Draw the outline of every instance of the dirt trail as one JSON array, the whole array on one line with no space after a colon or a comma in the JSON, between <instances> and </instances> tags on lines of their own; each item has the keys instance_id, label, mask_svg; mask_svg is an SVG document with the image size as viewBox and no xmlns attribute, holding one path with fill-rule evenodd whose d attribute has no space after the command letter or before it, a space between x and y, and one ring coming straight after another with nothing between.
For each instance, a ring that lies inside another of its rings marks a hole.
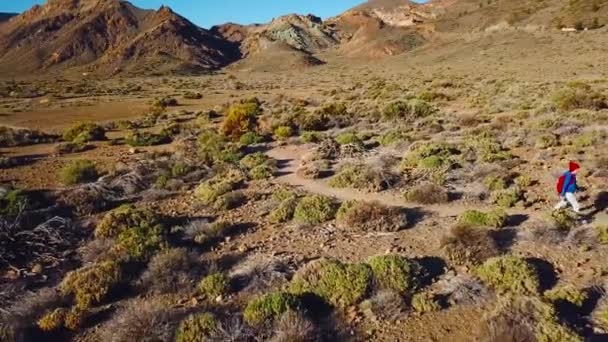
<instances>
[{"instance_id":1,"label":"dirt trail","mask_svg":"<svg viewBox=\"0 0 608 342\"><path fill-rule=\"evenodd\" d=\"M287 184L298 187L308 192L314 193L337 198L341 200L353 200L376 201L385 205L392 206L398 206L408 208L418 208L422 210L436 215L440 217L455 217L468 210L474 209L481 210L490 210L491 208L478 205L469 205L458 203L454 203L435 205L426 205L422 206L418 204L407 202L398 194L390 192L369 193L351 189L341 189L333 188L328 185L326 180L318 180L306 179L298 176L296 172L299 166L301 158L308 150L307 145L289 145L274 148L267 152L267 155L279 161L279 176L275 178L275 182L280 183ZM518 209L512 209L507 211L509 215L524 215L530 218L543 218L543 211L537 211Z\"/></svg>"}]
</instances>

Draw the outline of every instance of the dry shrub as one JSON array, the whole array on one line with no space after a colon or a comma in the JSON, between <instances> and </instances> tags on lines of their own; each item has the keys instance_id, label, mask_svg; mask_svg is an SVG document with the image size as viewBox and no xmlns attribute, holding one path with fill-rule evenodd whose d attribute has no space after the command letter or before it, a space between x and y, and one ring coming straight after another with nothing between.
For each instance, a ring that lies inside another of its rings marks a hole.
<instances>
[{"instance_id":1,"label":"dry shrub","mask_svg":"<svg viewBox=\"0 0 608 342\"><path fill-rule=\"evenodd\" d=\"M234 316L230 319L220 323L212 333L210 337L210 341L233 341L237 342L244 341L249 341L253 339L255 335L251 329L246 325L241 317L238 316Z\"/></svg>"},{"instance_id":2,"label":"dry shrub","mask_svg":"<svg viewBox=\"0 0 608 342\"><path fill-rule=\"evenodd\" d=\"M194 283L198 276L202 271L195 254L183 248L167 249L152 257L145 272L141 276L140 283L143 287L156 294L171 293L179 291L189 291L193 289Z\"/></svg>"},{"instance_id":3,"label":"dry shrub","mask_svg":"<svg viewBox=\"0 0 608 342\"><path fill-rule=\"evenodd\" d=\"M99 336L102 341L122 342L145 341L172 341L174 331L176 324L174 318L174 312L169 308L168 304L158 299L145 298L132 300L126 303L124 307L117 312L109 322L102 327Z\"/></svg>"},{"instance_id":4,"label":"dry shrub","mask_svg":"<svg viewBox=\"0 0 608 342\"><path fill-rule=\"evenodd\" d=\"M431 183L425 183L418 186L407 192L405 196L407 201L422 204L434 204L447 203L449 199L448 191L444 187Z\"/></svg>"},{"instance_id":5,"label":"dry shrub","mask_svg":"<svg viewBox=\"0 0 608 342\"><path fill-rule=\"evenodd\" d=\"M270 340L270 342L313 342L319 340L318 332L313 322L302 314L296 311L290 310L282 315L279 320L276 321L273 327L275 334Z\"/></svg>"},{"instance_id":6,"label":"dry shrub","mask_svg":"<svg viewBox=\"0 0 608 342\"><path fill-rule=\"evenodd\" d=\"M486 229L471 226L462 224L458 224L449 229L448 233L442 236L440 244L444 252L450 261L459 265L476 265L482 263L489 258L499 255L500 251L490 232Z\"/></svg>"},{"instance_id":7,"label":"dry shrub","mask_svg":"<svg viewBox=\"0 0 608 342\"><path fill-rule=\"evenodd\" d=\"M560 325L557 318L555 310L551 305L546 303L535 297L527 297L504 297L498 304L494 311L484 317L484 320L480 328L479 340L488 342L501 341L525 342L532 341L582 341L582 339L567 327Z\"/></svg>"},{"instance_id":8,"label":"dry shrub","mask_svg":"<svg viewBox=\"0 0 608 342\"><path fill-rule=\"evenodd\" d=\"M94 239L81 248L79 252L80 252L81 258L84 263L90 263L105 259L113 255L112 247L115 245L115 241L113 239L103 238Z\"/></svg>"},{"instance_id":9,"label":"dry shrub","mask_svg":"<svg viewBox=\"0 0 608 342\"><path fill-rule=\"evenodd\" d=\"M65 304L65 299L55 289L49 288L44 288L35 292L28 293L17 300L11 306L0 309L0 337L2 337L2 329L4 329L14 337L22 336L26 329L33 327L41 316L51 309Z\"/></svg>"},{"instance_id":10,"label":"dry shrub","mask_svg":"<svg viewBox=\"0 0 608 342\"><path fill-rule=\"evenodd\" d=\"M456 275L453 271L446 274L434 285L437 290L437 294L446 298L449 305L475 305L489 298L489 292L486 286L478 279L467 274L460 274Z\"/></svg>"},{"instance_id":11,"label":"dry shrub","mask_svg":"<svg viewBox=\"0 0 608 342\"><path fill-rule=\"evenodd\" d=\"M331 178L328 184L332 187L339 188L351 188L372 191L376 192L384 190L392 186L395 176L384 170L374 169L367 165L344 164L335 176Z\"/></svg>"},{"instance_id":12,"label":"dry shrub","mask_svg":"<svg viewBox=\"0 0 608 342\"><path fill-rule=\"evenodd\" d=\"M361 303L359 307L367 318L378 322L387 321L393 322L403 318L406 314L408 310L403 296L399 292L392 290L381 290L369 299Z\"/></svg>"},{"instance_id":13,"label":"dry shrub","mask_svg":"<svg viewBox=\"0 0 608 342\"><path fill-rule=\"evenodd\" d=\"M337 215L337 221L347 228L365 231L375 231L392 232L401 230L407 227L408 221L405 213L400 208L394 207L389 207L377 202L344 202L340 208Z\"/></svg>"},{"instance_id":14,"label":"dry shrub","mask_svg":"<svg viewBox=\"0 0 608 342\"><path fill-rule=\"evenodd\" d=\"M230 271L229 276L234 282L236 286L244 291L254 293L270 288L274 288L286 282L293 272L293 266L289 262L278 257L269 258L260 254L249 256L249 257L237 265Z\"/></svg>"}]
</instances>

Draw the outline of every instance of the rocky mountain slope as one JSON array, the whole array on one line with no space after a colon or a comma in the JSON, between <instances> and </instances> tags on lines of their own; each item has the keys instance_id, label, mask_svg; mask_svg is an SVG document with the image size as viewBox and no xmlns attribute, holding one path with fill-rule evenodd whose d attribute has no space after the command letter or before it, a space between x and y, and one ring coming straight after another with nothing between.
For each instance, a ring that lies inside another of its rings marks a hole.
<instances>
[{"instance_id":1,"label":"rocky mountain slope","mask_svg":"<svg viewBox=\"0 0 608 342\"><path fill-rule=\"evenodd\" d=\"M142 10L127 2L116 0L50 0L45 4L31 9L0 26L0 71L14 74L29 73L38 70L62 70L66 68L79 67L86 71L100 71L113 74L125 71L152 73L170 71L197 71L220 68L239 58L240 54L235 45L197 26L165 7L161 7L158 11Z\"/></svg>"},{"instance_id":2,"label":"rocky mountain slope","mask_svg":"<svg viewBox=\"0 0 608 342\"><path fill-rule=\"evenodd\" d=\"M40 71L62 71L67 69L111 75L128 72L140 74L187 73L218 69L237 62L237 66L252 70L287 69L312 66L322 64L328 53L339 57L375 59L406 53L434 41L457 38L458 35L480 32L523 29L555 30L561 27L596 28L608 23L608 0L559 0L553 1L521 0L433 0L424 4L403 0L371 0L332 18L324 20L313 15L292 14L276 18L268 24L244 25L230 23L216 26L209 30L202 29L164 6L156 11L139 9L124 0L50 0L44 5L35 7L9 21L3 21L0 15L0 72L7 75L29 74Z\"/></svg>"}]
</instances>

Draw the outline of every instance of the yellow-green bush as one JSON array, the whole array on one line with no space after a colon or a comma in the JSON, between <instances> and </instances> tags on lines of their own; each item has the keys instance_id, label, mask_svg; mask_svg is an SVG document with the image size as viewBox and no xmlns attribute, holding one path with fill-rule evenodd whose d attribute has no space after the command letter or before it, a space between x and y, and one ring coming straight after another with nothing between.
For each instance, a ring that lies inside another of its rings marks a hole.
<instances>
[{"instance_id":1,"label":"yellow-green bush","mask_svg":"<svg viewBox=\"0 0 608 342\"><path fill-rule=\"evenodd\" d=\"M125 138L125 143L130 146L135 147L155 146L158 145L167 144L171 142L171 137L168 135L162 132L160 134L156 134L149 132L145 132L131 131Z\"/></svg>"},{"instance_id":2,"label":"yellow-green bush","mask_svg":"<svg viewBox=\"0 0 608 342\"><path fill-rule=\"evenodd\" d=\"M513 256L504 256L502 257L496 257L489 259L483 264L475 268L474 272L478 277L491 286L500 294L536 295L539 290L539 280L538 275L534 268L525 260L521 258Z\"/></svg>"},{"instance_id":3,"label":"yellow-green bush","mask_svg":"<svg viewBox=\"0 0 608 342\"><path fill-rule=\"evenodd\" d=\"M590 85L578 82L568 84L568 86L556 92L552 97L554 105L561 111L569 111L575 109L585 109L598 110L608 107L608 100L605 95L591 89Z\"/></svg>"},{"instance_id":4,"label":"yellow-green bush","mask_svg":"<svg viewBox=\"0 0 608 342\"><path fill-rule=\"evenodd\" d=\"M268 294L255 298L249 302L243 313L244 318L247 323L251 325L258 325L272 319L279 317L287 311L299 309L299 298L289 293L281 292L276 292L274 293Z\"/></svg>"},{"instance_id":5,"label":"yellow-green bush","mask_svg":"<svg viewBox=\"0 0 608 342\"><path fill-rule=\"evenodd\" d=\"M502 177L496 176L487 176L484 180L483 182L486 187L491 191L503 190L507 188L506 180Z\"/></svg>"},{"instance_id":6,"label":"yellow-green bush","mask_svg":"<svg viewBox=\"0 0 608 342\"><path fill-rule=\"evenodd\" d=\"M506 212L500 210L496 210L489 212L483 212L475 210L468 210L461 214L458 219L460 223L475 226L486 226L496 228L501 228L506 224L507 216Z\"/></svg>"},{"instance_id":7,"label":"yellow-green bush","mask_svg":"<svg viewBox=\"0 0 608 342\"><path fill-rule=\"evenodd\" d=\"M289 221L293 218L295 210L298 204L298 199L294 195L293 197L289 197L285 199L274 209L270 212L269 217L269 221L272 223L284 223Z\"/></svg>"},{"instance_id":8,"label":"yellow-green bush","mask_svg":"<svg viewBox=\"0 0 608 342\"><path fill-rule=\"evenodd\" d=\"M160 249L165 245L165 230L158 217L152 211L144 209L139 209L130 205L124 205L106 215L97 226L95 230L95 236L99 238L111 238L116 240L116 247L126 252L129 256L137 258L147 258Z\"/></svg>"},{"instance_id":9,"label":"yellow-green bush","mask_svg":"<svg viewBox=\"0 0 608 342\"><path fill-rule=\"evenodd\" d=\"M460 152L456 148L449 144L437 143L422 143L418 144L415 144L410 147L410 150L405 157L400 167L405 170L413 168L429 169L448 168L452 166L455 162L453 157Z\"/></svg>"},{"instance_id":10,"label":"yellow-green bush","mask_svg":"<svg viewBox=\"0 0 608 342\"><path fill-rule=\"evenodd\" d=\"M397 255L385 255L372 257L367 262L371 269L373 274L374 282L378 288L394 290L403 294L407 294L412 292L419 286L421 273L422 270L419 264L404 257Z\"/></svg>"},{"instance_id":11,"label":"yellow-green bush","mask_svg":"<svg viewBox=\"0 0 608 342\"><path fill-rule=\"evenodd\" d=\"M442 308L437 298L433 293L429 292L422 292L416 294L412 297L412 301L411 305L415 312L419 313L423 313L439 311Z\"/></svg>"},{"instance_id":12,"label":"yellow-green bush","mask_svg":"<svg viewBox=\"0 0 608 342\"><path fill-rule=\"evenodd\" d=\"M517 187L512 187L512 188L504 190L492 192L492 202L503 208L509 208L514 206L521 200L523 193L521 189Z\"/></svg>"},{"instance_id":13,"label":"yellow-green bush","mask_svg":"<svg viewBox=\"0 0 608 342\"><path fill-rule=\"evenodd\" d=\"M584 292L571 285L567 285L561 287L555 288L544 292L544 297L548 300L554 302L559 302L561 301L570 303L580 308L588 298L587 293Z\"/></svg>"},{"instance_id":14,"label":"yellow-green bush","mask_svg":"<svg viewBox=\"0 0 608 342\"><path fill-rule=\"evenodd\" d=\"M176 342L203 342L208 341L208 336L214 332L218 325L216 318L210 313L202 313L200 314L194 314L189 316L180 323L175 336Z\"/></svg>"},{"instance_id":15,"label":"yellow-green bush","mask_svg":"<svg viewBox=\"0 0 608 342\"><path fill-rule=\"evenodd\" d=\"M322 223L334 219L336 212L336 208L331 198L320 195L310 195L312 196L307 196L301 199L295 209L294 214L294 219L299 222L313 225Z\"/></svg>"},{"instance_id":16,"label":"yellow-green bush","mask_svg":"<svg viewBox=\"0 0 608 342\"><path fill-rule=\"evenodd\" d=\"M242 156L237 146L231 143L223 136L212 130L205 130L198 136L198 151L202 160L209 164L214 164L220 162L229 162L231 163L238 162Z\"/></svg>"},{"instance_id":17,"label":"yellow-green bush","mask_svg":"<svg viewBox=\"0 0 608 342\"><path fill-rule=\"evenodd\" d=\"M223 273L214 273L203 278L198 285L198 289L201 293L209 298L214 299L221 296L225 296L229 291L230 285L230 281L228 277Z\"/></svg>"},{"instance_id":18,"label":"yellow-green bush","mask_svg":"<svg viewBox=\"0 0 608 342\"><path fill-rule=\"evenodd\" d=\"M417 99L413 99L408 101L396 101L387 105L383 111L383 115L385 119L390 120L410 120L414 119L428 116L436 112L436 109L425 101Z\"/></svg>"},{"instance_id":19,"label":"yellow-green bush","mask_svg":"<svg viewBox=\"0 0 608 342\"><path fill-rule=\"evenodd\" d=\"M311 262L298 271L294 276L289 287L290 292L297 294L313 293L327 301L327 302L336 306L345 307L355 304L362 300L367 295L371 285L372 277L372 272L370 267L365 264L343 264L338 261L323 259Z\"/></svg>"},{"instance_id":20,"label":"yellow-green bush","mask_svg":"<svg viewBox=\"0 0 608 342\"><path fill-rule=\"evenodd\" d=\"M560 210L556 210L552 211L549 217L551 223L557 228L563 230L568 230L576 226L578 220L576 216L568 210L564 209Z\"/></svg>"},{"instance_id":21,"label":"yellow-green bush","mask_svg":"<svg viewBox=\"0 0 608 342\"><path fill-rule=\"evenodd\" d=\"M66 131L63 135L63 140L71 142L85 143L91 141L104 140L106 132L104 128L96 124L92 123L81 123L72 127Z\"/></svg>"},{"instance_id":22,"label":"yellow-green bush","mask_svg":"<svg viewBox=\"0 0 608 342\"><path fill-rule=\"evenodd\" d=\"M274 136L276 140L285 140L293 135L293 131L291 127L289 126L278 126L274 131Z\"/></svg>"},{"instance_id":23,"label":"yellow-green bush","mask_svg":"<svg viewBox=\"0 0 608 342\"><path fill-rule=\"evenodd\" d=\"M328 184L332 187L339 188L343 188L366 189L370 191L379 191L387 189L390 184L390 180L391 176L381 171L373 169L366 165L345 164L340 169L338 173L330 179Z\"/></svg>"},{"instance_id":24,"label":"yellow-green bush","mask_svg":"<svg viewBox=\"0 0 608 342\"><path fill-rule=\"evenodd\" d=\"M64 326L65 318L68 311L64 308L57 308L47 313L40 318L37 323L38 327L43 331L50 332L61 328Z\"/></svg>"},{"instance_id":25,"label":"yellow-green bush","mask_svg":"<svg viewBox=\"0 0 608 342\"><path fill-rule=\"evenodd\" d=\"M60 285L60 291L65 295L74 294L77 308L85 309L99 303L104 300L111 289L118 285L122 278L121 267L116 261L107 260L95 263L70 272L65 276Z\"/></svg>"},{"instance_id":26,"label":"yellow-green bush","mask_svg":"<svg viewBox=\"0 0 608 342\"><path fill-rule=\"evenodd\" d=\"M4 215L12 217L17 215L23 210L27 210L30 205L30 199L23 190L13 189L4 194L0 194L0 215Z\"/></svg>"},{"instance_id":27,"label":"yellow-green bush","mask_svg":"<svg viewBox=\"0 0 608 342\"><path fill-rule=\"evenodd\" d=\"M83 183L96 181L99 175L96 168L94 163L88 160L73 160L66 165L60 170L59 177L63 184L68 185L73 185Z\"/></svg>"},{"instance_id":28,"label":"yellow-green bush","mask_svg":"<svg viewBox=\"0 0 608 342\"><path fill-rule=\"evenodd\" d=\"M222 132L224 135L239 139L245 133L253 131L257 124L257 117L261 112L261 108L259 102L252 101L248 102L236 103L230 107L222 124Z\"/></svg>"},{"instance_id":29,"label":"yellow-green bush","mask_svg":"<svg viewBox=\"0 0 608 342\"><path fill-rule=\"evenodd\" d=\"M598 241L599 239L600 244L607 245L608 243L608 226L597 226L596 228L598 236Z\"/></svg>"}]
</instances>

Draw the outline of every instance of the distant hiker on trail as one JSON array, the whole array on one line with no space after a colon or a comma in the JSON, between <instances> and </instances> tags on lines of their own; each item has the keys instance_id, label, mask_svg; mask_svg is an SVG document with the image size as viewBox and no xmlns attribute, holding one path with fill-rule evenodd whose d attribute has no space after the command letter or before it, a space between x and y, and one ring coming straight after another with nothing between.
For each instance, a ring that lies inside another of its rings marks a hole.
<instances>
[{"instance_id":1,"label":"distant hiker on trail","mask_svg":"<svg viewBox=\"0 0 608 342\"><path fill-rule=\"evenodd\" d=\"M560 202L555 206L555 210L566 208L569 203L572 207L576 213L580 213L580 206L574 194L577 190L576 174L580 168L580 165L576 163L571 161L569 164L569 170L563 173L560 177L557 184L557 191L560 196Z\"/></svg>"}]
</instances>

